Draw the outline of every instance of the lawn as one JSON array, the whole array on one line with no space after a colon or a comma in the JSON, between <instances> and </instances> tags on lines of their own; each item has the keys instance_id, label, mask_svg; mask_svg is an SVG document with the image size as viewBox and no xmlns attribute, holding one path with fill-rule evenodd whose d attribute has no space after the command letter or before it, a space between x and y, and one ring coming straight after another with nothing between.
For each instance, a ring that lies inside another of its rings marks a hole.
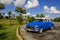
<instances>
[{"instance_id":1,"label":"lawn","mask_svg":"<svg viewBox=\"0 0 60 40\"><path fill-rule=\"evenodd\" d=\"M17 24L19 24L14 20L13 19L11 23L12 23L11 27L9 24L9 21L7 20L0 20L0 25L1 23L3 27L0 29L0 40L18 40L18 38L16 36L16 30L18 26Z\"/></svg>"},{"instance_id":2,"label":"lawn","mask_svg":"<svg viewBox=\"0 0 60 40\"><path fill-rule=\"evenodd\" d=\"M0 40L18 40L18 39L16 35L16 31L19 24L17 21L18 20L11 20L11 27L10 24L10 20L4 20L0 19L0 25L1 23L3 27L1 28L0 29ZM23 26L25 23L25 21L23 21ZM20 24L20 26L21 26L21 25ZM20 38L20 37L19 36L19 38Z\"/></svg>"},{"instance_id":3,"label":"lawn","mask_svg":"<svg viewBox=\"0 0 60 40\"><path fill-rule=\"evenodd\" d=\"M14 26L3 26L5 27L1 29L0 32L0 40L18 40L16 36L16 33L17 25L12 25Z\"/></svg>"}]
</instances>

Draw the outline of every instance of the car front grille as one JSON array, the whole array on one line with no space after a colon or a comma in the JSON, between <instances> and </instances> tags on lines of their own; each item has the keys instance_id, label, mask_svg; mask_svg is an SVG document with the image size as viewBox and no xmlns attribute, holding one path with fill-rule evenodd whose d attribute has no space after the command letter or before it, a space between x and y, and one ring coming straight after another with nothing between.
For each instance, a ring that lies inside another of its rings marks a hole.
<instances>
[{"instance_id":1,"label":"car front grille","mask_svg":"<svg viewBox=\"0 0 60 40\"><path fill-rule=\"evenodd\" d=\"M33 27L28 27L28 29L35 30L35 28Z\"/></svg>"}]
</instances>

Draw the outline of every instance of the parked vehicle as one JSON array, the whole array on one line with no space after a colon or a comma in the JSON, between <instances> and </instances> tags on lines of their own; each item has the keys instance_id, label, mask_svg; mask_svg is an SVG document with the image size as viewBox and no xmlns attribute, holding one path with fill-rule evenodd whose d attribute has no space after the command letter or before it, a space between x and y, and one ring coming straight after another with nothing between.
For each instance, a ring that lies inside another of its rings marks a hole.
<instances>
[{"instance_id":1,"label":"parked vehicle","mask_svg":"<svg viewBox=\"0 0 60 40\"><path fill-rule=\"evenodd\" d=\"M27 32L28 31L40 32L40 33L44 30L53 29L54 25L54 23L53 23L47 18L35 18L37 19L33 22L27 23L25 27Z\"/></svg>"}]
</instances>

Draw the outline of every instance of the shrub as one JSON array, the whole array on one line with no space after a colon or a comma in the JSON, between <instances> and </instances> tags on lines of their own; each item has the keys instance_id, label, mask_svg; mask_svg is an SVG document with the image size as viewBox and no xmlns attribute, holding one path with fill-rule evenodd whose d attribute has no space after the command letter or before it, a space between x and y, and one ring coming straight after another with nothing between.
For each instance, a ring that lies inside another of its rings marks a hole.
<instances>
[{"instance_id":1,"label":"shrub","mask_svg":"<svg viewBox=\"0 0 60 40\"><path fill-rule=\"evenodd\" d=\"M0 25L0 29L3 27L1 23Z\"/></svg>"}]
</instances>

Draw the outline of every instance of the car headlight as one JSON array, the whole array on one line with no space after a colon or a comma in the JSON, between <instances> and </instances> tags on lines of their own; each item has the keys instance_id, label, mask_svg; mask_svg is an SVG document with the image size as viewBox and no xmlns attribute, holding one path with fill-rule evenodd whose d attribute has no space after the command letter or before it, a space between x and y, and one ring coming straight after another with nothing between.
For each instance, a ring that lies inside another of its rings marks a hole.
<instances>
[{"instance_id":1,"label":"car headlight","mask_svg":"<svg viewBox=\"0 0 60 40\"><path fill-rule=\"evenodd\" d=\"M35 25L35 28L37 28L37 25Z\"/></svg>"},{"instance_id":2,"label":"car headlight","mask_svg":"<svg viewBox=\"0 0 60 40\"><path fill-rule=\"evenodd\" d=\"M38 28L37 27L39 26L35 25L35 30L38 31Z\"/></svg>"}]
</instances>

